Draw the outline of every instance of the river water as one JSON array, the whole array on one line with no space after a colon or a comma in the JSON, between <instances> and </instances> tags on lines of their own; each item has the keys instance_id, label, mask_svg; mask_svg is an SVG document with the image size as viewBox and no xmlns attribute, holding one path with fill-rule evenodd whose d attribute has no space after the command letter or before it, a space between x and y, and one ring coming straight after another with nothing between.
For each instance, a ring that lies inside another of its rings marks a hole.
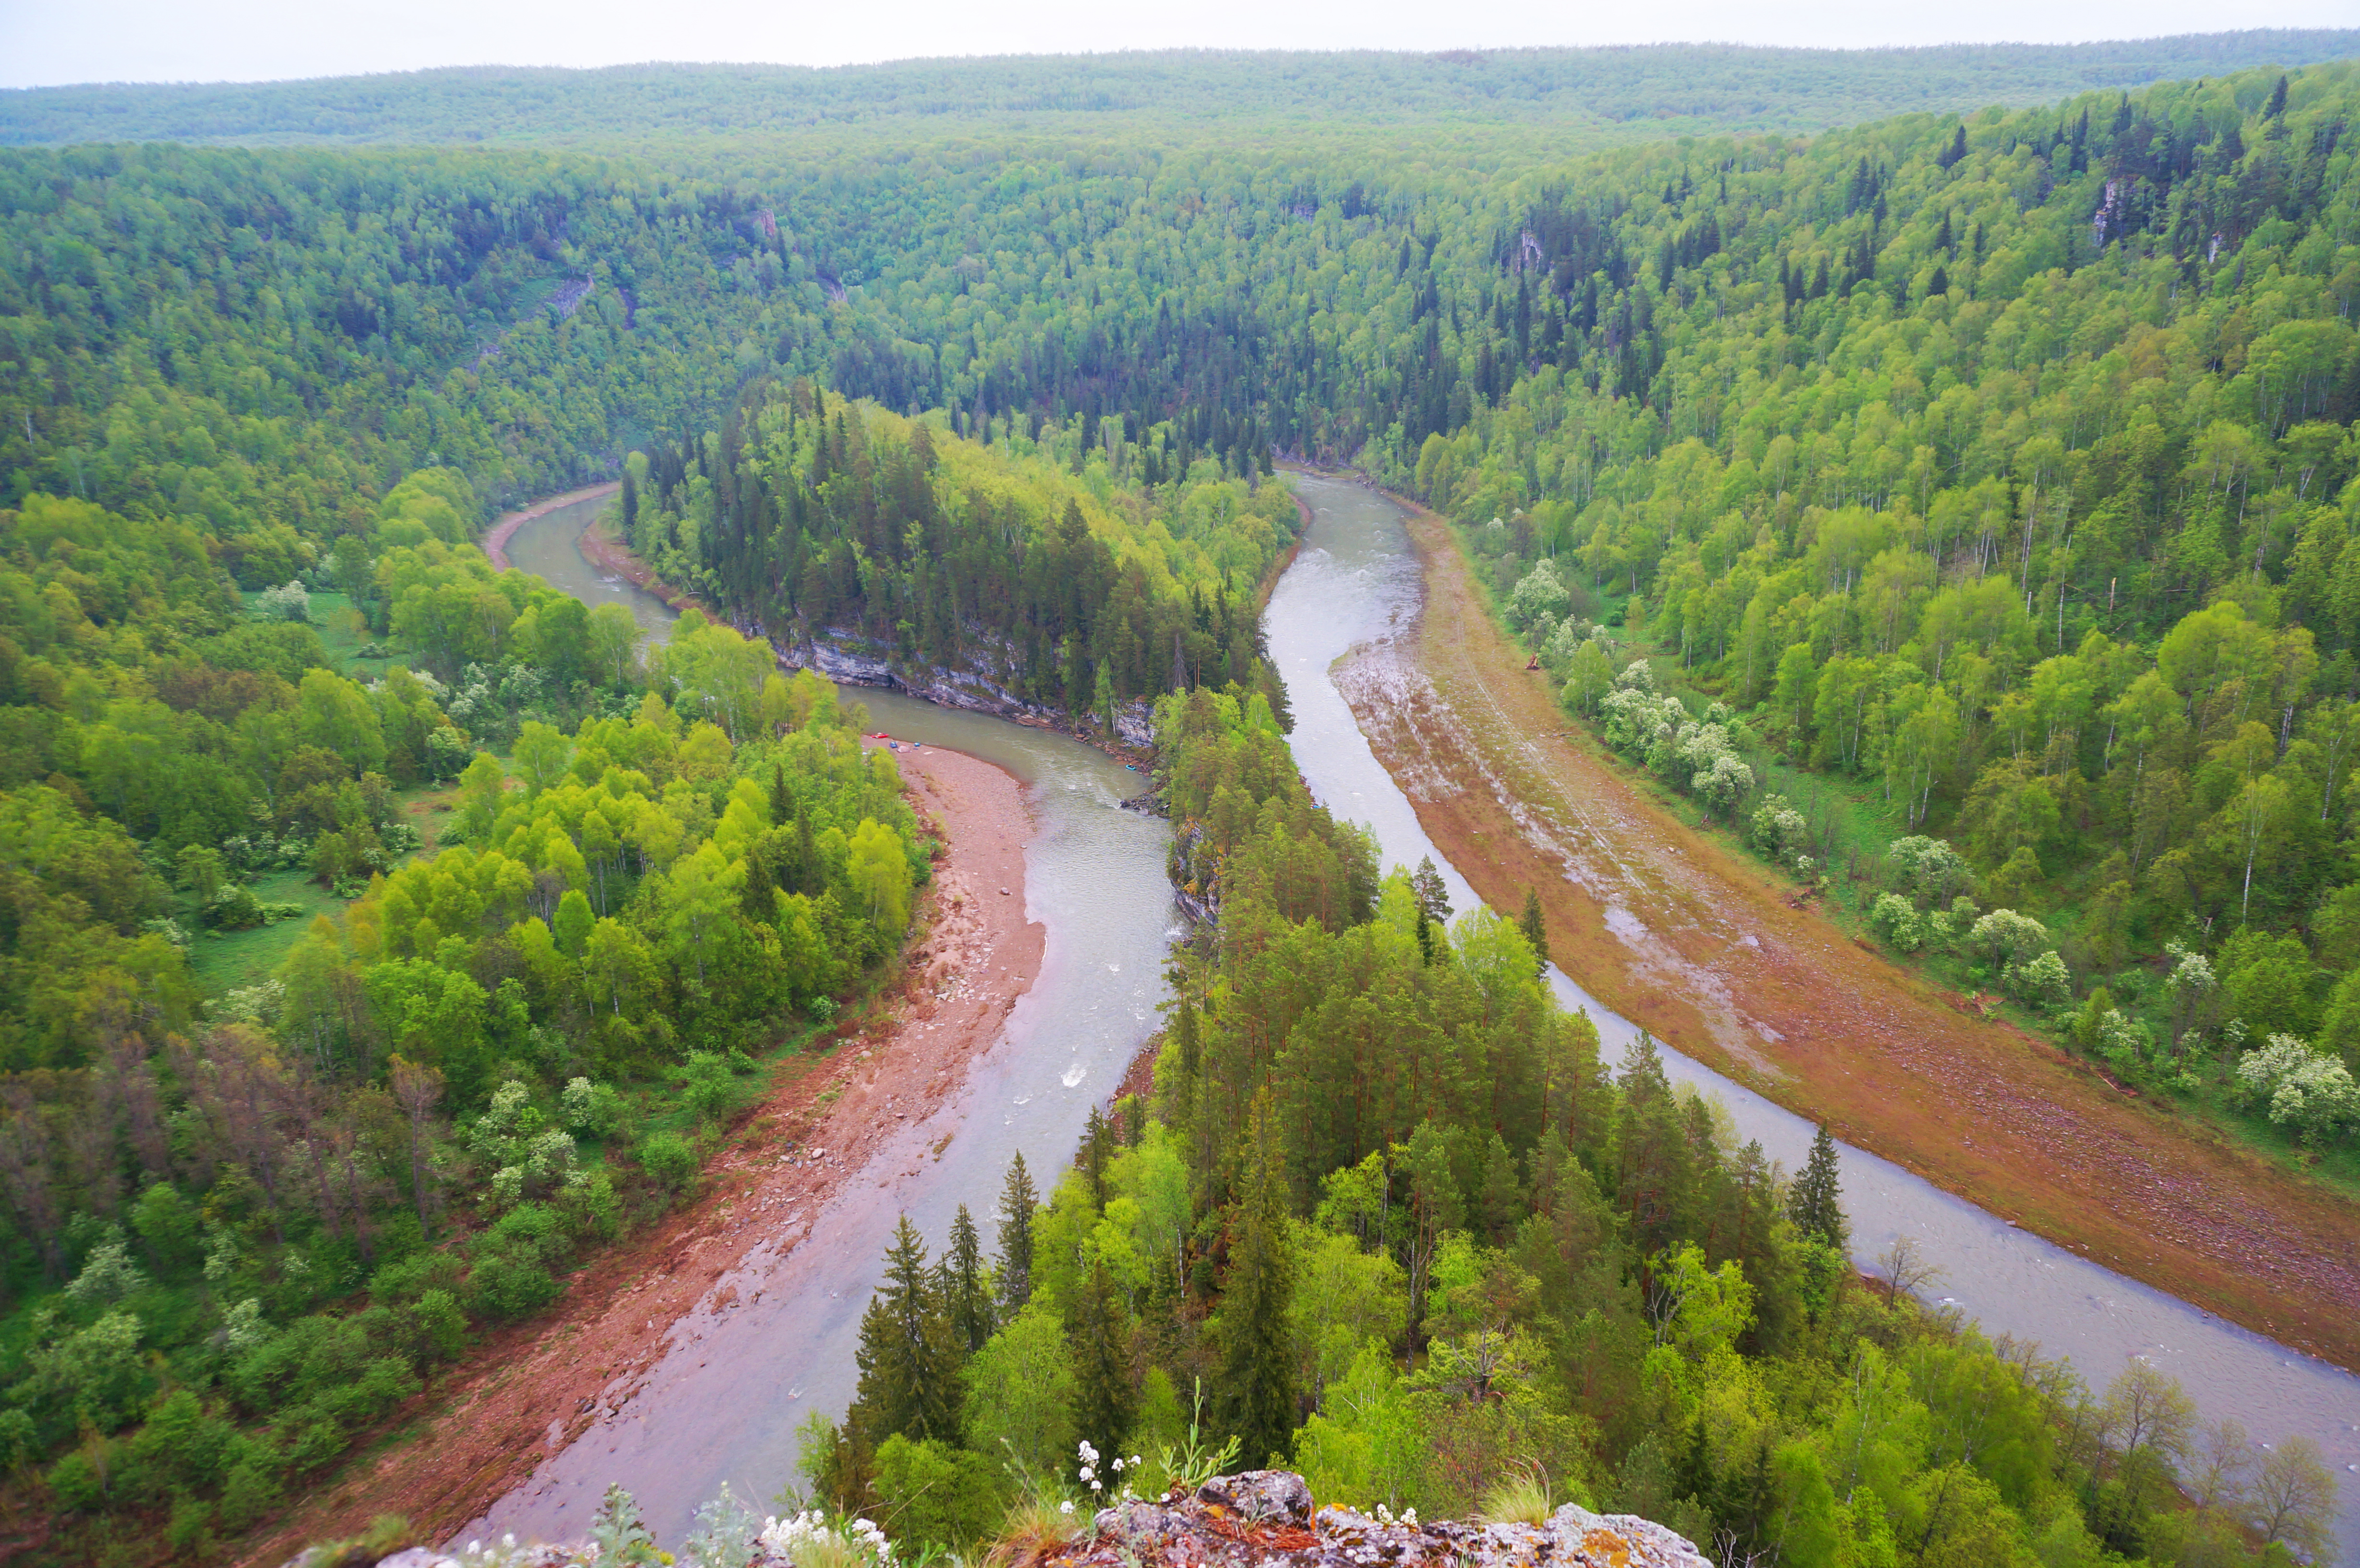
<instances>
[{"instance_id":1,"label":"river water","mask_svg":"<svg viewBox=\"0 0 2360 1568\"><path fill-rule=\"evenodd\" d=\"M1945 1278L1929 1294L1959 1307L1989 1334L2009 1334L2068 1356L2092 1387L2103 1388L2136 1356L2180 1379L2207 1419L2234 1418L2261 1443L2300 1434L2313 1438L2341 1483L2343 1561L2360 1563L2360 1377L2221 1320L2015 1227L1870 1153L1841 1145L1843 1196L1858 1262L1869 1266L1897 1236L1909 1236ZM1271 656L1288 683L1296 759L1317 799L1338 814L1371 826L1393 866L1432 856L1443 872L1455 909L1478 902L1465 879L1443 859L1417 822L1413 805L1371 751L1329 671L1351 648L1407 632L1420 604L1420 575L1400 506L1383 495L1349 481L1296 474L1294 485L1315 513L1295 561L1272 594L1265 623ZM1802 1164L1814 1131L1808 1122L1658 1042L1669 1076L1719 1098L1746 1137L1792 1171ZM1587 1009L1611 1062L1639 1032L1552 964L1548 978L1564 1006Z\"/></svg>"},{"instance_id":2,"label":"river water","mask_svg":"<svg viewBox=\"0 0 2360 1568\"><path fill-rule=\"evenodd\" d=\"M628 1478L661 1540L684 1540L693 1509L727 1480L739 1498L770 1498L794 1473L792 1432L814 1409L839 1416L853 1392L856 1333L896 1215L904 1209L937 1246L960 1202L983 1215L1016 1149L1043 1177L1069 1160L1090 1105L1104 1100L1155 1023L1165 950L1176 925L1164 870L1165 823L1114 809L1141 779L1070 737L862 688L846 688L889 735L961 749L1008 768L1026 782L1043 827L1027 857L1027 910L1048 928L1043 972L971 1077L972 1094L909 1133L870 1168L921 1173L853 1183L816 1214L788 1222L783 1242L817 1237L756 1307L690 1323L645 1388L616 1420L594 1428L468 1532L515 1530L521 1539L578 1537L608 1478ZM2343 1486L2343 1561L2360 1564L2360 1379L2062 1250L1863 1150L1842 1147L1842 1185L1858 1260L1866 1266L1903 1234L1945 1275L1933 1292L1996 1334L2037 1341L2100 1388L2137 1356L2180 1379L2208 1419L2234 1418L2263 1443L2301 1433L2316 1441ZM1349 482L1298 474L1294 482L1315 513L1299 555L1273 593L1264 620L1271 656L1289 686L1295 758L1320 801L1374 830L1391 865L1434 857L1458 909L1474 907L1472 888L1426 836L1406 797L1373 755L1329 672L1349 649L1408 630L1419 605L1419 573L1400 508L1384 495ZM586 563L574 545L603 501L555 511L520 529L508 548L514 563L592 603L621 601L660 638L674 616L656 597ZM1804 1120L1658 1042L1669 1076L1720 1099L1740 1131L1792 1170L1803 1161L1813 1130ZM1548 978L1564 1005L1588 1010L1611 1062L1638 1032L1553 965ZM915 1156L946 1130L957 1133L939 1164Z\"/></svg>"},{"instance_id":3,"label":"river water","mask_svg":"<svg viewBox=\"0 0 2360 1568\"><path fill-rule=\"evenodd\" d=\"M872 732L960 750L1006 768L1024 783L1039 828L1026 853L1026 913L1046 928L1042 974L1011 1012L1002 1037L970 1068L967 1094L901 1133L816 1212L791 1217L743 1270L764 1286L760 1300L719 1316L698 1313L684 1325L643 1388L614 1419L593 1426L459 1538L580 1539L609 1480L631 1487L659 1541L676 1545L690 1535L694 1510L727 1484L761 1512L795 1473L794 1432L814 1410L839 1418L855 1393L857 1332L898 1216L905 1211L934 1249L946 1238L957 1205L969 1206L989 1242L1006 1166L1021 1149L1044 1195L1077 1147L1090 1106L1106 1102L1159 1019L1166 951L1180 927L1165 867L1168 823L1118 806L1145 787L1142 776L1072 737L867 688L839 687L842 700L867 703ZM606 502L598 499L554 511L522 527L506 548L512 562L590 603L623 602L659 641L676 617L659 598L585 561L574 543ZM767 1273L787 1245L812 1243Z\"/></svg>"}]
</instances>

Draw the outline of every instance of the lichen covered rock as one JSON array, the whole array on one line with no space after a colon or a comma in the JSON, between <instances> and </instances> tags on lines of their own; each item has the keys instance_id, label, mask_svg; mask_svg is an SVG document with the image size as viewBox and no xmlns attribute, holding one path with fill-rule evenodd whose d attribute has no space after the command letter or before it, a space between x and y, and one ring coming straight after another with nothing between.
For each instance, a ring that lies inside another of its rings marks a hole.
<instances>
[{"instance_id":1,"label":"lichen covered rock","mask_svg":"<svg viewBox=\"0 0 2360 1568\"><path fill-rule=\"evenodd\" d=\"M1431 1522L1376 1517L1333 1506L1312 1512L1312 1497L1300 1475L1268 1469L1218 1478L1192 1496L1122 1504L1098 1514L1092 1535L1037 1558L1032 1568L1364 1568L1429 1564L1438 1568L1710 1568L1696 1546L1664 1527L1630 1515L1601 1516L1569 1503L1542 1524Z\"/></svg>"}]
</instances>

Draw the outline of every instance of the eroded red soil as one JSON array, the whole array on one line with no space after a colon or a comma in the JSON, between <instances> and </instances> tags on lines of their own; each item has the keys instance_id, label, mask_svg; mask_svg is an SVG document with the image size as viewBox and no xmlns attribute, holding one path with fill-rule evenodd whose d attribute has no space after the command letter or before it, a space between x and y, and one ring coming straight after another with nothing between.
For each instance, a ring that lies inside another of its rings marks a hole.
<instances>
[{"instance_id":1,"label":"eroded red soil","mask_svg":"<svg viewBox=\"0 0 2360 1568\"><path fill-rule=\"evenodd\" d=\"M1410 525L1425 567L1426 606L1415 636L1366 651L1338 672L1340 685L1380 757L1413 800L1424 828L1493 908L1517 909L1528 886L1540 889L1554 955L1607 1006L1727 1074L1944 1188L2125 1274L2348 1368L2360 1367L2360 1211L2140 1097L2018 1030L1968 1015L1938 989L1857 945L1828 920L1789 903L1791 889L1761 866L1670 817L1562 714L1546 683L1492 623L1446 525L1422 513Z\"/></svg>"},{"instance_id":2,"label":"eroded red soil","mask_svg":"<svg viewBox=\"0 0 2360 1568\"><path fill-rule=\"evenodd\" d=\"M925 935L912 950L902 979L829 1055L792 1065L709 1169L705 1195L642 1236L605 1251L569 1279L560 1305L532 1322L491 1336L402 1412L399 1433L355 1461L239 1552L242 1562L276 1567L308 1543L351 1534L378 1513L404 1514L431 1540L460 1528L603 1415L628 1400L685 1318L727 1307L725 1279L758 1243L782 1237L794 1247L827 1244L804 1221L846 1182L877 1179L869 1160L904 1116L916 1117L961 1090L968 1064L996 1040L1008 1013L1038 975L1044 928L1025 919L1023 852L1034 828L1019 783L1002 769L962 754L930 746L898 757L914 803L949 843L927 898Z\"/></svg>"}]
</instances>

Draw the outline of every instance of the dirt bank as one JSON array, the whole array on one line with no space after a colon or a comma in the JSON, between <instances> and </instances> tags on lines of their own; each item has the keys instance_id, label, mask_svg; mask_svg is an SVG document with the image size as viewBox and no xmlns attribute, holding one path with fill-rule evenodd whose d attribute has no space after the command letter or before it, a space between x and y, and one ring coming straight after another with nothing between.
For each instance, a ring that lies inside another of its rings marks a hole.
<instances>
[{"instance_id":1,"label":"dirt bank","mask_svg":"<svg viewBox=\"0 0 2360 1568\"><path fill-rule=\"evenodd\" d=\"M584 530L577 541L577 549L585 560L622 577L660 599L676 612L695 607L710 620L727 623L727 617L688 592L657 579L644 562L621 543L606 535L601 523Z\"/></svg>"},{"instance_id":2,"label":"dirt bank","mask_svg":"<svg viewBox=\"0 0 2360 1568\"><path fill-rule=\"evenodd\" d=\"M587 487L541 500L524 509L502 515L484 536L482 547L495 570L508 570L511 564L505 552L506 544L523 525L561 507L614 494L621 488L618 481Z\"/></svg>"},{"instance_id":3,"label":"dirt bank","mask_svg":"<svg viewBox=\"0 0 2360 1568\"><path fill-rule=\"evenodd\" d=\"M315 1490L299 1509L240 1552L242 1562L276 1567L307 1542L352 1533L377 1513L403 1513L436 1540L464 1526L551 1455L624 1405L689 1318L728 1311L738 1286L715 1287L759 1243L784 1239L768 1277L774 1288L825 1236L795 1235L836 1189L880 1176L870 1157L904 1114L913 1117L961 1091L968 1064L997 1040L1007 1014L1039 975L1044 928L1025 919L1024 850L1035 829L1019 782L1000 768L954 751L903 748L897 757L915 804L949 843L928 896L924 936L913 946L901 980L829 1056L792 1061L708 1171L708 1192L643 1236L602 1253L569 1280L561 1305L537 1322L493 1336L401 1414L399 1428Z\"/></svg>"},{"instance_id":4,"label":"dirt bank","mask_svg":"<svg viewBox=\"0 0 2360 1568\"><path fill-rule=\"evenodd\" d=\"M1409 525L1423 562L1426 603L1415 636L1371 648L1338 671L1338 683L1380 758L1411 798L1424 828L1493 908L1517 909L1529 885L1541 890L1554 956L1605 1005L1799 1114L1831 1122L1838 1135L2100 1263L2349 1369L2360 1366L2360 1216L2349 1204L2115 1087L2043 1042L1955 1011L1936 989L1857 945L1822 918L1790 908L1770 872L1669 816L1568 720L1489 616L1446 524L1421 513Z\"/></svg>"}]
</instances>

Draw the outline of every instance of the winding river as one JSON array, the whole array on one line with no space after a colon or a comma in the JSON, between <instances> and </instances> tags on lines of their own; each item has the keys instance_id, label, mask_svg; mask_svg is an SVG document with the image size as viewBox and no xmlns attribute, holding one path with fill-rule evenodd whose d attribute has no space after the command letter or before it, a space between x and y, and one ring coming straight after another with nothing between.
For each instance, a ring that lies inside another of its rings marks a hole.
<instances>
[{"instance_id":1,"label":"winding river","mask_svg":"<svg viewBox=\"0 0 2360 1568\"><path fill-rule=\"evenodd\" d=\"M1043 829L1027 855L1027 910L1048 928L1044 968L1000 1040L973 1069L967 1095L908 1135L917 1144L958 1130L945 1159L904 1181L847 1189L812 1217L789 1221L775 1247L818 1236L797 1285L717 1322L695 1318L621 1419L594 1429L490 1511L478 1528L549 1538L578 1534L609 1476L629 1475L661 1539L683 1539L694 1507L727 1480L739 1497L769 1498L794 1471L792 1432L813 1409L838 1414L853 1392L856 1331L896 1214L905 1208L933 1243L945 1236L955 1205L989 1206L1013 1150L1044 1172L1068 1159L1090 1105L1104 1100L1154 1024L1174 910L1163 871L1166 824L1114 808L1139 777L1069 737L867 689L845 688L888 734L963 750L1008 768L1027 784ZM1944 1275L1936 1293L1983 1325L2069 1357L2099 1388L2139 1356L2180 1379L2208 1419L2235 1418L2261 1443L2311 1436L2342 1482L2344 1561L2360 1564L2360 1378L2212 1316L2026 1233L1872 1155L1844 1147L1841 1175L1859 1260L1865 1265L1905 1234ZM1338 813L1372 827L1393 865L1433 855L1459 909L1476 902L1468 883L1431 845L1410 803L1360 734L1330 670L1353 648L1407 630L1419 605L1419 572L1398 506L1347 480L1296 476L1315 517L1265 615L1270 651L1289 686L1295 756L1316 795ZM590 602L622 601L660 637L673 617L659 599L585 562L574 543L604 501L555 510L523 528L507 547L514 563ZM1666 1048L1666 1071L1721 1100L1740 1130L1792 1170L1804 1160L1812 1128L1775 1104ZM1553 966L1548 978L1565 1006L1587 1009L1612 1060L1638 1032Z\"/></svg>"},{"instance_id":2,"label":"winding river","mask_svg":"<svg viewBox=\"0 0 2360 1568\"><path fill-rule=\"evenodd\" d=\"M965 752L1004 768L1024 783L1039 828L1026 853L1026 913L1047 928L1042 970L997 1042L970 1069L964 1096L910 1126L814 1213L791 1217L745 1264L750 1275L792 1247L802 1255L770 1277L760 1300L717 1316L700 1311L672 1336L665 1356L617 1419L592 1426L459 1538L579 1539L609 1481L626 1479L659 1541L679 1542L692 1533L694 1510L727 1484L760 1513L796 1471L794 1432L814 1409L839 1418L855 1393L857 1332L898 1216L905 1211L934 1247L946 1238L956 1206L969 1205L988 1236L1007 1164L1020 1149L1044 1190L1078 1144L1090 1106L1109 1100L1141 1045L1159 1026L1165 957L1179 920L1164 869L1168 823L1119 806L1143 787L1140 775L1072 737L867 688L841 687L842 699L867 703L872 731ZM602 497L555 510L523 526L506 546L510 561L590 603L623 602L656 639L667 636L675 615L659 598L585 561L574 542L606 503Z\"/></svg>"},{"instance_id":3,"label":"winding river","mask_svg":"<svg viewBox=\"0 0 2360 1568\"><path fill-rule=\"evenodd\" d=\"M1842 1185L1858 1263L1868 1265L1897 1236L1907 1236L1945 1277L1931 1294L1978 1322L1986 1334L2038 1342L2049 1355L2065 1354L2092 1386L2102 1388L2135 1356L2180 1378L2207 1419L2233 1418L2265 1444L2300 1434L2313 1438L2342 1485L2340 1534L2344 1562L2360 1563L2360 1377L2221 1320L2016 1228L1876 1156L1841 1146ZM1334 811L1373 827L1391 864L1412 865L1430 855L1442 868L1456 909L1476 902L1468 883L1432 845L1407 798L1373 755L1329 671L1355 646L1407 632L1420 604L1420 574L1400 507L1385 495L1347 480L1296 474L1294 484L1315 515L1295 561L1272 595L1265 621L1271 655L1288 682L1296 759L1316 795ZM1658 1042L1669 1075L1719 1098L1740 1131L1792 1171L1801 1166L1813 1134L1811 1124ZM1564 1006L1587 1009L1611 1062L1639 1032L1552 964L1548 978Z\"/></svg>"}]
</instances>

